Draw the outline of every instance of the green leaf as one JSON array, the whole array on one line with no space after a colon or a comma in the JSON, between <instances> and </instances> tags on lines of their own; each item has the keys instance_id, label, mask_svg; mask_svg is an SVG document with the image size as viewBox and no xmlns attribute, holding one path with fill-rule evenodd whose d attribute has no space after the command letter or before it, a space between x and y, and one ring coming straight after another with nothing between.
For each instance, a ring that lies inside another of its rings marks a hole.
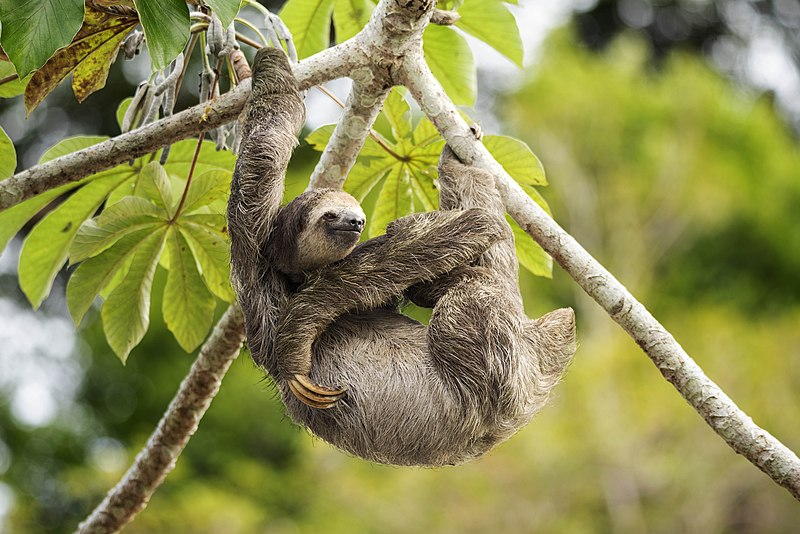
<instances>
[{"instance_id":1,"label":"green leaf","mask_svg":"<svg viewBox=\"0 0 800 534\"><path fill-rule=\"evenodd\" d=\"M279 14L281 18L292 34L299 58L305 58L328 47L330 40L330 19L333 6L332 0L289 0L283 6Z\"/></svg>"},{"instance_id":2,"label":"green leaf","mask_svg":"<svg viewBox=\"0 0 800 534\"><path fill-rule=\"evenodd\" d=\"M391 127L393 135L398 144L402 141L411 137L411 132L412 128L410 108L402 93L397 88L393 88L385 101L383 108L383 112Z\"/></svg>"},{"instance_id":3,"label":"green leaf","mask_svg":"<svg viewBox=\"0 0 800 534\"><path fill-rule=\"evenodd\" d=\"M0 19L3 23L3 30L0 42L20 77L24 78L31 72L41 67L56 50L69 44L80 28L84 15L83 0L0 0Z\"/></svg>"},{"instance_id":4,"label":"green leaf","mask_svg":"<svg viewBox=\"0 0 800 534\"><path fill-rule=\"evenodd\" d=\"M551 216L552 216L551 210L547 202L536 189L530 186L522 184L521 187L528 195L532 199L541 207Z\"/></svg>"},{"instance_id":5,"label":"green leaf","mask_svg":"<svg viewBox=\"0 0 800 534\"><path fill-rule=\"evenodd\" d=\"M0 250L4 249L10 239L35 215L43 208L60 195L79 186L79 185L96 177L91 177L80 181L67 184L45 192L15 206L0 212ZM72 137L61 141L46 151L40 159L40 164L95 144L107 138L104 137Z\"/></svg>"},{"instance_id":6,"label":"green leaf","mask_svg":"<svg viewBox=\"0 0 800 534\"><path fill-rule=\"evenodd\" d=\"M239 10L240 4L240 0L204 0L204 3L212 9L220 20L224 28L228 27L234 19Z\"/></svg>"},{"instance_id":7,"label":"green leaf","mask_svg":"<svg viewBox=\"0 0 800 534\"><path fill-rule=\"evenodd\" d=\"M213 296L208 290L199 273L191 250L186 240L181 233L172 228L168 234L167 243L169 248L170 266L162 300L164 321L182 348L187 352L192 352L205 338L212 324L216 302Z\"/></svg>"},{"instance_id":8,"label":"green leaf","mask_svg":"<svg viewBox=\"0 0 800 534\"><path fill-rule=\"evenodd\" d=\"M221 216L210 216L206 215L201 218L191 215L180 219L178 227L185 237L200 268L203 279L210 290L218 297L227 302L234 303L236 299L230 284L230 248L226 233L223 230L226 224L225 218Z\"/></svg>"},{"instance_id":9,"label":"green leaf","mask_svg":"<svg viewBox=\"0 0 800 534\"><path fill-rule=\"evenodd\" d=\"M121 101L117 108L115 116L116 116L117 123L121 130L125 114L133 99L133 97L127 97Z\"/></svg>"},{"instance_id":10,"label":"green leaf","mask_svg":"<svg viewBox=\"0 0 800 534\"><path fill-rule=\"evenodd\" d=\"M182 52L190 36L190 24L189 11L184 0L133 0L140 17L146 40L148 50L151 60L151 67L153 71L163 70Z\"/></svg>"},{"instance_id":11,"label":"green leaf","mask_svg":"<svg viewBox=\"0 0 800 534\"><path fill-rule=\"evenodd\" d=\"M457 27L485 42L522 68L523 62L523 48L519 30L515 18L504 3L499 0L468 0L457 10L461 18L456 23Z\"/></svg>"},{"instance_id":12,"label":"green leaf","mask_svg":"<svg viewBox=\"0 0 800 534\"><path fill-rule=\"evenodd\" d=\"M145 165L140 172L137 194L153 201L167 216L171 217L173 213L172 188L166 171L158 161L152 161Z\"/></svg>"},{"instance_id":13,"label":"green leaf","mask_svg":"<svg viewBox=\"0 0 800 534\"><path fill-rule=\"evenodd\" d=\"M48 162L60 157L92 146L108 139L106 136L74 136L63 139L44 152L39 161L40 165ZM112 170L108 172L114 172L114 168Z\"/></svg>"},{"instance_id":14,"label":"green leaf","mask_svg":"<svg viewBox=\"0 0 800 534\"><path fill-rule=\"evenodd\" d=\"M531 150L529 146L522 141L508 136L488 135L483 138L483 144L492 155L519 184L538 186L547 185L544 169L540 161Z\"/></svg>"},{"instance_id":15,"label":"green leaf","mask_svg":"<svg viewBox=\"0 0 800 534\"><path fill-rule=\"evenodd\" d=\"M5 210L0 213L0 252L4 249L8 243L31 218L60 194L68 189L62 187L55 190L51 190Z\"/></svg>"},{"instance_id":16,"label":"green leaf","mask_svg":"<svg viewBox=\"0 0 800 534\"><path fill-rule=\"evenodd\" d=\"M165 224L136 247L129 269L119 285L111 293L104 303L101 313L105 334L109 344L124 364L130 352L143 338L149 325L150 294L155 270L163 247L167 228Z\"/></svg>"},{"instance_id":17,"label":"green leaf","mask_svg":"<svg viewBox=\"0 0 800 534\"><path fill-rule=\"evenodd\" d=\"M409 164L408 168L410 176L410 182L416 198L421 202L424 211L430 211L438 209L439 193L434 184L433 176L436 172L435 167L431 173L431 167L427 165L421 166L414 164Z\"/></svg>"},{"instance_id":18,"label":"green leaf","mask_svg":"<svg viewBox=\"0 0 800 534\"><path fill-rule=\"evenodd\" d=\"M23 93L27 84L30 79L30 75L22 79L16 78L18 79L6 82L0 85L0 98L10 98L15 97ZM8 77L17 73L12 63L8 61L0 61L0 79Z\"/></svg>"},{"instance_id":19,"label":"green leaf","mask_svg":"<svg viewBox=\"0 0 800 534\"><path fill-rule=\"evenodd\" d=\"M397 160L388 156L384 158L372 160L367 162L357 161L349 173L344 186L345 191L352 195L361 203L367 195L388 172L397 164Z\"/></svg>"},{"instance_id":20,"label":"green leaf","mask_svg":"<svg viewBox=\"0 0 800 534\"><path fill-rule=\"evenodd\" d=\"M226 202L229 193L232 175L230 171L216 170L210 170L193 178L188 190L182 213L190 213L205 206L213 205L217 205L222 209L222 203Z\"/></svg>"},{"instance_id":21,"label":"green leaf","mask_svg":"<svg viewBox=\"0 0 800 534\"><path fill-rule=\"evenodd\" d=\"M340 43L356 35L368 22L375 5L371 0L333 0L333 18L336 42Z\"/></svg>"},{"instance_id":22,"label":"green leaf","mask_svg":"<svg viewBox=\"0 0 800 534\"><path fill-rule=\"evenodd\" d=\"M396 219L412 212L412 188L408 174L403 166L397 166L392 168L382 187L375 207L372 220L369 225L369 236L374 237L384 233L387 225Z\"/></svg>"},{"instance_id":23,"label":"green leaf","mask_svg":"<svg viewBox=\"0 0 800 534\"><path fill-rule=\"evenodd\" d=\"M312 133L305 137L305 141L315 150L322 152L329 142L335 128L336 124L328 124L320 127L313 131Z\"/></svg>"},{"instance_id":24,"label":"green leaf","mask_svg":"<svg viewBox=\"0 0 800 534\"><path fill-rule=\"evenodd\" d=\"M548 278L552 278L552 258L509 216L505 216L513 232L515 241L517 258L520 264L534 275Z\"/></svg>"},{"instance_id":25,"label":"green leaf","mask_svg":"<svg viewBox=\"0 0 800 534\"><path fill-rule=\"evenodd\" d=\"M69 248L82 222L94 214L113 188L124 178L117 174L112 174L88 183L82 187L59 206L52 211L35 226L24 242L19 260L19 282L21 288L34 308L38 307L50 291L54 278L66 261Z\"/></svg>"},{"instance_id":26,"label":"green leaf","mask_svg":"<svg viewBox=\"0 0 800 534\"><path fill-rule=\"evenodd\" d=\"M431 121L426 117L422 117L415 128L412 137L413 144L416 146L423 146L434 141L441 139L441 137L438 131Z\"/></svg>"},{"instance_id":27,"label":"green leaf","mask_svg":"<svg viewBox=\"0 0 800 534\"><path fill-rule=\"evenodd\" d=\"M471 50L465 39L451 28L429 24L423 35L423 49L428 65L446 93L455 104L471 106L475 101L477 83L475 66Z\"/></svg>"},{"instance_id":28,"label":"green leaf","mask_svg":"<svg viewBox=\"0 0 800 534\"><path fill-rule=\"evenodd\" d=\"M71 275L66 288L66 297L68 308L76 326L80 323L96 297L124 267L136 248L149 238L160 222L154 222L150 226L141 229L122 238L110 248L100 254L81 263Z\"/></svg>"},{"instance_id":29,"label":"green leaf","mask_svg":"<svg viewBox=\"0 0 800 534\"><path fill-rule=\"evenodd\" d=\"M315 150L322 152L327 145L335 128L335 124L320 126L305 138L306 142ZM367 137L359 155L365 157L384 157L388 152L378 144L373 138Z\"/></svg>"},{"instance_id":30,"label":"green leaf","mask_svg":"<svg viewBox=\"0 0 800 534\"><path fill-rule=\"evenodd\" d=\"M197 139L188 139L173 144L164 167L170 176L175 176L184 182L188 175L197 145ZM232 173L237 158L228 151L217 151L215 143L210 141L203 141L194 173L199 174L211 170L225 170Z\"/></svg>"},{"instance_id":31,"label":"green leaf","mask_svg":"<svg viewBox=\"0 0 800 534\"><path fill-rule=\"evenodd\" d=\"M96 255L112 245L127 234L149 227L160 221L164 221L163 212L147 200L137 197L127 197L108 207L96 218L86 221L81 225L69 250L70 263L74 264L92 256Z\"/></svg>"},{"instance_id":32,"label":"green leaf","mask_svg":"<svg viewBox=\"0 0 800 534\"><path fill-rule=\"evenodd\" d=\"M0 180L7 178L13 175L17 164L16 152L13 143L1 126L0 128Z\"/></svg>"}]
</instances>

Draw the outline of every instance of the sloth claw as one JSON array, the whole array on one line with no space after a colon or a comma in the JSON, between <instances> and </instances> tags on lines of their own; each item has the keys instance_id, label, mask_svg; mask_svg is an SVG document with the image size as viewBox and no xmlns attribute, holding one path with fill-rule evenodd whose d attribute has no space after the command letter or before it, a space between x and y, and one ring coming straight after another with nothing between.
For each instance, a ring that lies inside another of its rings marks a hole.
<instances>
[{"instance_id":1,"label":"sloth claw","mask_svg":"<svg viewBox=\"0 0 800 534\"><path fill-rule=\"evenodd\" d=\"M316 384L309 379L307 375L295 374L293 378L288 381L288 385L291 391L298 400L311 407L321 409L328 409L334 407L337 403L344 395L346 389L335 389L322 386Z\"/></svg>"}]
</instances>

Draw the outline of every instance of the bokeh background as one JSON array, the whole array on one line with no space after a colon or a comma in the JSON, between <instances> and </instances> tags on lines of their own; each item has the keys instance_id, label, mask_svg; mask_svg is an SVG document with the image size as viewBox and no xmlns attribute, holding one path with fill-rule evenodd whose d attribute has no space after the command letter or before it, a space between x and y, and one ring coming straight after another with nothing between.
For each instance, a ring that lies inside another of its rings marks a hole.
<instances>
[{"instance_id":1,"label":"bokeh background","mask_svg":"<svg viewBox=\"0 0 800 534\"><path fill-rule=\"evenodd\" d=\"M542 191L560 222L653 311L711 377L759 423L795 451L800 451L800 116L800 4L795 0L600 0L523 0L516 12L526 46L526 69L520 70L476 42L481 97L472 113L489 133L506 133L527 141L544 163L551 185ZM346 456L290 424L269 385L244 353L231 368L220 392L176 468L127 532L213 533L306 532L800 533L800 504L725 445L664 380L635 344L556 266L552 282L523 274L520 282L531 317L567 304L577 309L580 344L574 364L549 405L526 429L484 458L462 467L428 470L376 466ZM41 310L33 314L17 288L15 273L19 243L14 241L0 258L0 532L70 532L120 477L154 427L192 361L161 326L158 286L153 292L151 331L123 367L106 345L96 312L75 332L63 302L63 277ZM18 146L21 169L33 165L45 148L69 134L118 134L113 110L147 72L146 58L113 66L108 87L79 106L63 86L25 121L20 99L0 101L0 122ZM301 190L319 154L301 145L288 178L293 191ZM313 126L332 121L336 114L311 90L309 110Z\"/></svg>"}]
</instances>

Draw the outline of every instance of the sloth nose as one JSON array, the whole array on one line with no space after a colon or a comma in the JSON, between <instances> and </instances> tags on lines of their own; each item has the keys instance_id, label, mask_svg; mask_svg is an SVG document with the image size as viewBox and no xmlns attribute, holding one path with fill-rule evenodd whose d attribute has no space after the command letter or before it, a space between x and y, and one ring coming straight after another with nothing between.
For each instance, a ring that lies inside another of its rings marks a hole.
<instances>
[{"instance_id":1,"label":"sloth nose","mask_svg":"<svg viewBox=\"0 0 800 534\"><path fill-rule=\"evenodd\" d=\"M365 219L362 217L354 217L347 219L347 223L351 225L351 227L360 231L362 230L365 224Z\"/></svg>"}]
</instances>

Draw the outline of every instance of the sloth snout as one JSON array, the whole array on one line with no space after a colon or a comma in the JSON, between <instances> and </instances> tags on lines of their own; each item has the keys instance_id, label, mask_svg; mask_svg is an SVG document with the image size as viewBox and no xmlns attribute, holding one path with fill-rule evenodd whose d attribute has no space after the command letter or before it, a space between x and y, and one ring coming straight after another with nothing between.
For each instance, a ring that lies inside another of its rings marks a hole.
<instances>
[{"instance_id":1,"label":"sloth snout","mask_svg":"<svg viewBox=\"0 0 800 534\"><path fill-rule=\"evenodd\" d=\"M363 217L354 216L346 218L346 223L350 225L354 229L359 231L363 230L365 224L365 220Z\"/></svg>"}]
</instances>

